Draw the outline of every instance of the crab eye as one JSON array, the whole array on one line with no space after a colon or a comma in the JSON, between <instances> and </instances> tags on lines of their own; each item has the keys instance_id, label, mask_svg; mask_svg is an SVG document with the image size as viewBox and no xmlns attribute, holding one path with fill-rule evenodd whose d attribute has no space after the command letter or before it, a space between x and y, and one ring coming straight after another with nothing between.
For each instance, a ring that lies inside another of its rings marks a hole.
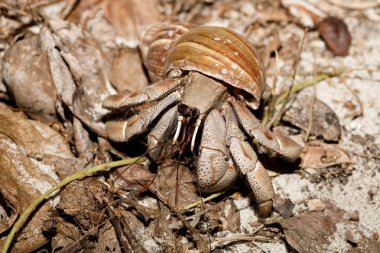
<instances>
[{"instance_id":1,"label":"crab eye","mask_svg":"<svg viewBox=\"0 0 380 253\"><path fill-rule=\"evenodd\" d=\"M186 118L191 119L189 120L197 119L199 115L199 110L197 108L191 107L182 103L181 102L178 106L178 110L179 114Z\"/></svg>"},{"instance_id":2,"label":"crab eye","mask_svg":"<svg viewBox=\"0 0 380 253\"><path fill-rule=\"evenodd\" d=\"M200 113L199 109L195 108L192 108L192 116L190 116L194 119L197 119L198 118Z\"/></svg>"},{"instance_id":3,"label":"crab eye","mask_svg":"<svg viewBox=\"0 0 380 253\"><path fill-rule=\"evenodd\" d=\"M191 116L191 108L188 106L182 103L179 103L178 107L178 111L180 115L184 116L186 118L190 116Z\"/></svg>"}]
</instances>

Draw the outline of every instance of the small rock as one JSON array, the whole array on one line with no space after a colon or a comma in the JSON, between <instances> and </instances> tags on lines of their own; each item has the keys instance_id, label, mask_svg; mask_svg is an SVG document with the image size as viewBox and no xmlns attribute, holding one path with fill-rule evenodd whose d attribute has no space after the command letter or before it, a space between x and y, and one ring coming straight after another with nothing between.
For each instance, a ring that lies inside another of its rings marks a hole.
<instances>
[{"instance_id":1,"label":"small rock","mask_svg":"<svg viewBox=\"0 0 380 253\"><path fill-rule=\"evenodd\" d=\"M358 211L357 210L349 214L349 220L354 221L358 221L360 220L360 216Z\"/></svg>"},{"instance_id":2,"label":"small rock","mask_svg":"<svg viewBox=\"0 0 380 253\"><path fill-rule=\"evenodd\" d=\"M319 34L325 42L327 46L335 56L348 56L349 50L351 43L351 36L348 30L347 26L343 20L336 17L328 17L324 19L317 25Z\"/></svg>"},{"instance_id":3,"label":"small rock","mask_svg":"<svg viewBox=\"0 0 380 253\"><path fill-rule=\"evenodd\" d=\"M291 200L287 198L283 199L278 196L277 195L274 199L274 203L273 203L275 211L277 211L282 217L286 219L291 217L295 214L293 214L294 204Z\"/></svg>"},{"instance_id":4,"label":"small rock","mask_svg":"<svg viewBox=\"0 0 380 253\"><path fill-rule=\"evenodd\" d=\"M313 175L317 174L318 172L316 169L312 168L306 168L305 171L310 174Z\"/></svg>"},{"instance_id":5,"label":"small rock","mask_svg":"<svg viewBox=\"0 0 380 253\"><path fill-rule=\"evenodd\" d=\"M326 207L324 203L321 199L312 199L310 200L309 200L307 204L309 211L323 211L325 208Z\"/></svg>"}]
</instances>

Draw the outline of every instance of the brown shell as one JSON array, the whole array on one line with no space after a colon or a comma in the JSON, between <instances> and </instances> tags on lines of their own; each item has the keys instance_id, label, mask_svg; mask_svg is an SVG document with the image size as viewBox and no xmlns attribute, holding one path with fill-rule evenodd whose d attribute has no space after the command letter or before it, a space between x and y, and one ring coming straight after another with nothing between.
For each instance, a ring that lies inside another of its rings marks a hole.
<instances>
[{"instance_id":1,"label":"brown shell","mask_svg":"<svg viewBox=\"0 0 380 253\"><path fill-rule=\"evenodd\" d=\"M156 24L149 26L143 35L141 40L140 47L144 63L147 68L150 77L152 81L158 81L164 79L166 75L165 68L165 63L168 53L172 46L172 43L178 38L190 30L194 26L190 24L181 23L176 24Z\"/></svg>"},{"instance_id":2,"label":"brown shell","mask_svg":"<svg viewBox=\"0 0 380 253\"><path fill-rule=\"evenodd\" d=\"M252 101L247 102L252 108L257 109L263 91L265 86L265 72L263 64L259 56L253 46L244 38L240 35L226 28L216 27L199 27L191 30L176 40L166 60L165 67L167 73L174 69L178 69L190 71L196 71L215 78L244 91L253 96Z\"/></svg>"}]
</instances>

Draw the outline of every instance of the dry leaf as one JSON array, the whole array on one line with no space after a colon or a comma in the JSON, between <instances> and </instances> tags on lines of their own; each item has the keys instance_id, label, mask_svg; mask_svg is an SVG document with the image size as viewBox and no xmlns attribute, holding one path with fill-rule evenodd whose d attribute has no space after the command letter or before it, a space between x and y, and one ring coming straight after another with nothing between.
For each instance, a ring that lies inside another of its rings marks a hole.
<instances>
[{"instance_id":1,"label":"dry leaf","mask_svg":"<svg viewBox=\"0 0 380 253\"><path fill-rule=\"evenodd\" d=\"M38 36L33 36L21 40L12 45L6 52L3 61L3 77L8 90L19 108L24 111L32 118L48 123L56 121L55 103L57 98L57 93L50 70L47 52L41 48L41 44Z\"/></svg>"},{"instance_id":2,"label":"dry leaf","mask_svg":"<svg viewBox=\"0 0 380 253\"><path fill-rule=\"evenodd\" d=\"M19 112L14 112L1 103L0 106L0 191L7 204L10 214L6 222L11 226L18 211L23 212L33 200L59 182L59 178L55 173L55 162L67 159L74 159L67 142L60 135L49 127L41 122L27 119L23 113ZM49 211L55 203L55 198L52 198L34 213L30 220L18 235L17 240L13 246L15 251L20 252L31 251L41 246L47 242L47 238L43 234L43 221L49 217ZM4 242L3 238L0 243L0 248Z\"/></svg>"},{"instance_id":3,"label":"dry leaf","mask_svg":"<svg viewBox=\"0 0 380 253\"><path fill-rule=\"evenodd\" d=\"M337 145L318 142L319 143L314 143L306 145L303 150L301 154L301 162L300 167L305 169L306 168L315 168L313 169L322 168L326 168L335 165L347 163L355 163L348 155L346 152Z\"/></svg>"},{"instance_id":4,"label":"dry leaf","mask_svg":"<svg viewBox=\"0 0 380 253\"><path fill-rule=\"evenodd\" d=\"M122 47L115 50L115 57L113 58L112 65L110 70L109 77L110 81L119 93L120 92L128 90L132 92L138 91L147 86L148 82L147 78L142 67L142 63L139 54L137 50L125 47Z\"/></svg>"},{"instance_id":5,"label":"dry leaf","mask_svg":"<svg viewBox=\"0 0 380 253\"><path fill-rule=\"evenodd\" d=\"M273 201L273 206L274 210L280 214L283 218L289 218L293 216L294 203L288 198L283 199L276 195Z\"/></svg>"},{"instance_id":6,"label":"dry leaf","mask_svg":"<svg viewBox=\"0 0 380 253\"><path fill-rule=\"evenodd\" d=\"M113 184L116 187L121 189L125 191L130 191L141 192L147 190L149 186L154 185L155 175L149 171L146 167L140 164L132 164L134 165L121 167L116 169L112 172L113 180Z\"/></svg>"},{"instance_id":7,"label":"dry leaf","mask_svg":"<svg viewBox=\"0 0 380 253\"><path fill-rule=\"evenodd\" d=\"M0 234L2 234L10 228L14 223L20 212L20 204L18 200L17 199L17 192L16 194L17 189L15 189L13 183L12 185L10 181L2 180L0 178L2 185L0 188ZM0 167L2 167L5 165L2 163L0 163Z\"/></svg>"},{"instance_id":8,"label":"dry leaf","mask_svg":"<svg viewBox=\"0 0 380 253\"><path fill-rule=\"evenodd\" d=\"M71 183L65 187L62 191L60 195L60 201L56 208L62 211L67 215L71 217L76 224L80 227L85 230L89 230L95 226L96 226L105 218L103 208L102 199L106 198L102 183L93 178L89 178L81 181L76 181Z\"/></svg>"},{"instance_id":9,"label":"dry leaf","mask_svg":"<svg viewBox=\"0 0 380 253\"><path fill-rule=\"evenodd\" d=\"M103 109L101 105L102 101L114 91L107 83L106 70L108 63L103 60L102 53L97 46L96 40L74 25L60 20L51 20L49 24L57 41L57 46L60 50L61 55L69 67L72 76L77 86L72 98L73 108L73 114L78 118L88 127L93 131L102 137L106 137L104 124L101 120L102 116L107 113L107 110Z\"/></svg>"},{"instance_id":10,"label":"dry leaf","mask_svg":"<svg viewBox=\"0 0 380 253\"><path fill-rule=\"evenodd\" d=\"M344 249L347 252L377 252L380 247L380 243L370 238L365 237L363 233L358 228L357 223L351 221L345 218L344 211L335 209L330 203L329 209L324 212L310 212L304 213L298 216L283 220L278 222L284 230L286 240L298 253L309 253L340 252Z\"/></svg>"},{"instance_id":11,"label":"dry leaf","mask_svg":"<svg viewBox=\"0 0 380 253\"><path fill-rule=\"evenodd\" d=\"M92 9L95 12L100 9L104 10L105 16L116 29L118 35L128 39L131 46L136 46L139 39L140 34L147 25L160 22L161 20L161 15L159 9L158 10L159 4L157 0L147 0L143 1L133 0L117 0L109 1L87 0L85 1L80 1L73 12L69 15L68 19L73 22L79 23L80 17L84 10Z\"/></svg>"},{"instance_id":12,"label":"dry leaf","mask_svg":"<svg viewBox=\"0 0 380 253\"><path fill-rule=\"evenodd\" d=\"M230 201L230 208L227 215L227 225L228 225L227 229L232 232L234 233L236 232L240 232L240 211L236 206L233 201Z\"/></svg>"},{"instance_id":13,"label":"dry leaf","mask_svg":"<svg viewBox=\"0 0 380 253\"><path fill-rule=\"evenodd\" d=\"M329 141L339 141L341 134L341 128L338 117L332 109L316 97L313 104L313 98L306 92L300 92L297 96L289 108L284 115L283 120L287 121L296 126L304 130L308 132L310 116L312 120L311 124L310 135L321 136L326 140ZM312 111L312 116L310 113L311 106L313 106Z\"/></svg>"},{"instance_id":14,"label":"dry leaf","mask_svg":"<svg viewBox=\"0 0 380 253\"><path fill-rule=\"evenodd\" d=\"M159 167L156 179L156 185L157 189L166 199L171 205L176 206L180 209L200 199L197 193L197 189L194 176L190 169L184 166L173 161L169 161Z\"/></svg>"},{"instance_id":15,"label":"dry leaf","mask_svg":"<svg viewBox=\"0 0 380 253\"><path fill-rule=\"evenodd\" d=\"M78 239L82 237L78 227L62 218L58 217L54 219L53 224L54 228L46 228L46 230L50 232L54 229L55 234L51 240L51 245L54 252L61 252L58 250L64 250L70 247L71 252L76 252L81 251L79 250L83 248L81 240L78 243Z\"/></svg>"},{"instance_id":16,"label":"dry leaf","mask_svg":"<svg viewBox=\"0 0 380 253\"><path fill-rule=\"evenodd\" d=\"M94 252L106 252L119 253L123 252L121 251L119 243L117 239L116 233L114 228L109 221L107 221L104 226L103 226L99 229L98 236L98 242L95 247Z\"/></svg>"}]
</instances>

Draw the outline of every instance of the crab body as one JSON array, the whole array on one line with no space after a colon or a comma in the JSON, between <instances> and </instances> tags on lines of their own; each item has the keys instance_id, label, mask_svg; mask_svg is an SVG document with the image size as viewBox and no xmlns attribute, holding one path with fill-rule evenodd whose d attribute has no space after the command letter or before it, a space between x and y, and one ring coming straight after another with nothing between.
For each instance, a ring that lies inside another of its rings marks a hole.
<instances>
[{"instance_id":1,"label":"crab body","mask_svg":"<svg viewBox=\"0 0 380 253\"><path fill-rule=\"evenodd\" d=\"M197 175L200 188L205 192L213 192L225 189L232 185L239 176L239 172L245 176L258 204L258 208L260 216L268 216L271 212L274 193L271 181L265 169L258 159L256 154L250 143L252 138L290 161L297 159L301 149L294 141L278 132L273 132L264 128L250 110L258 108L265 81L263 65L254 48L241 36L225 28L209 27L200 27L191 30L175 40L165 58L165 70L167 78L157 82L135 95L119 94L108 97L103 103L103 107L116 111L128 108L132 115L126 120L111 120L106 123L107 131L109 138L116 141L127 141L132 137L152 127L148 135L148 148L150 156L157 161L166 142L181 147L188 145L192 151L197 150Z\"/></svg>"}]
</instances>

